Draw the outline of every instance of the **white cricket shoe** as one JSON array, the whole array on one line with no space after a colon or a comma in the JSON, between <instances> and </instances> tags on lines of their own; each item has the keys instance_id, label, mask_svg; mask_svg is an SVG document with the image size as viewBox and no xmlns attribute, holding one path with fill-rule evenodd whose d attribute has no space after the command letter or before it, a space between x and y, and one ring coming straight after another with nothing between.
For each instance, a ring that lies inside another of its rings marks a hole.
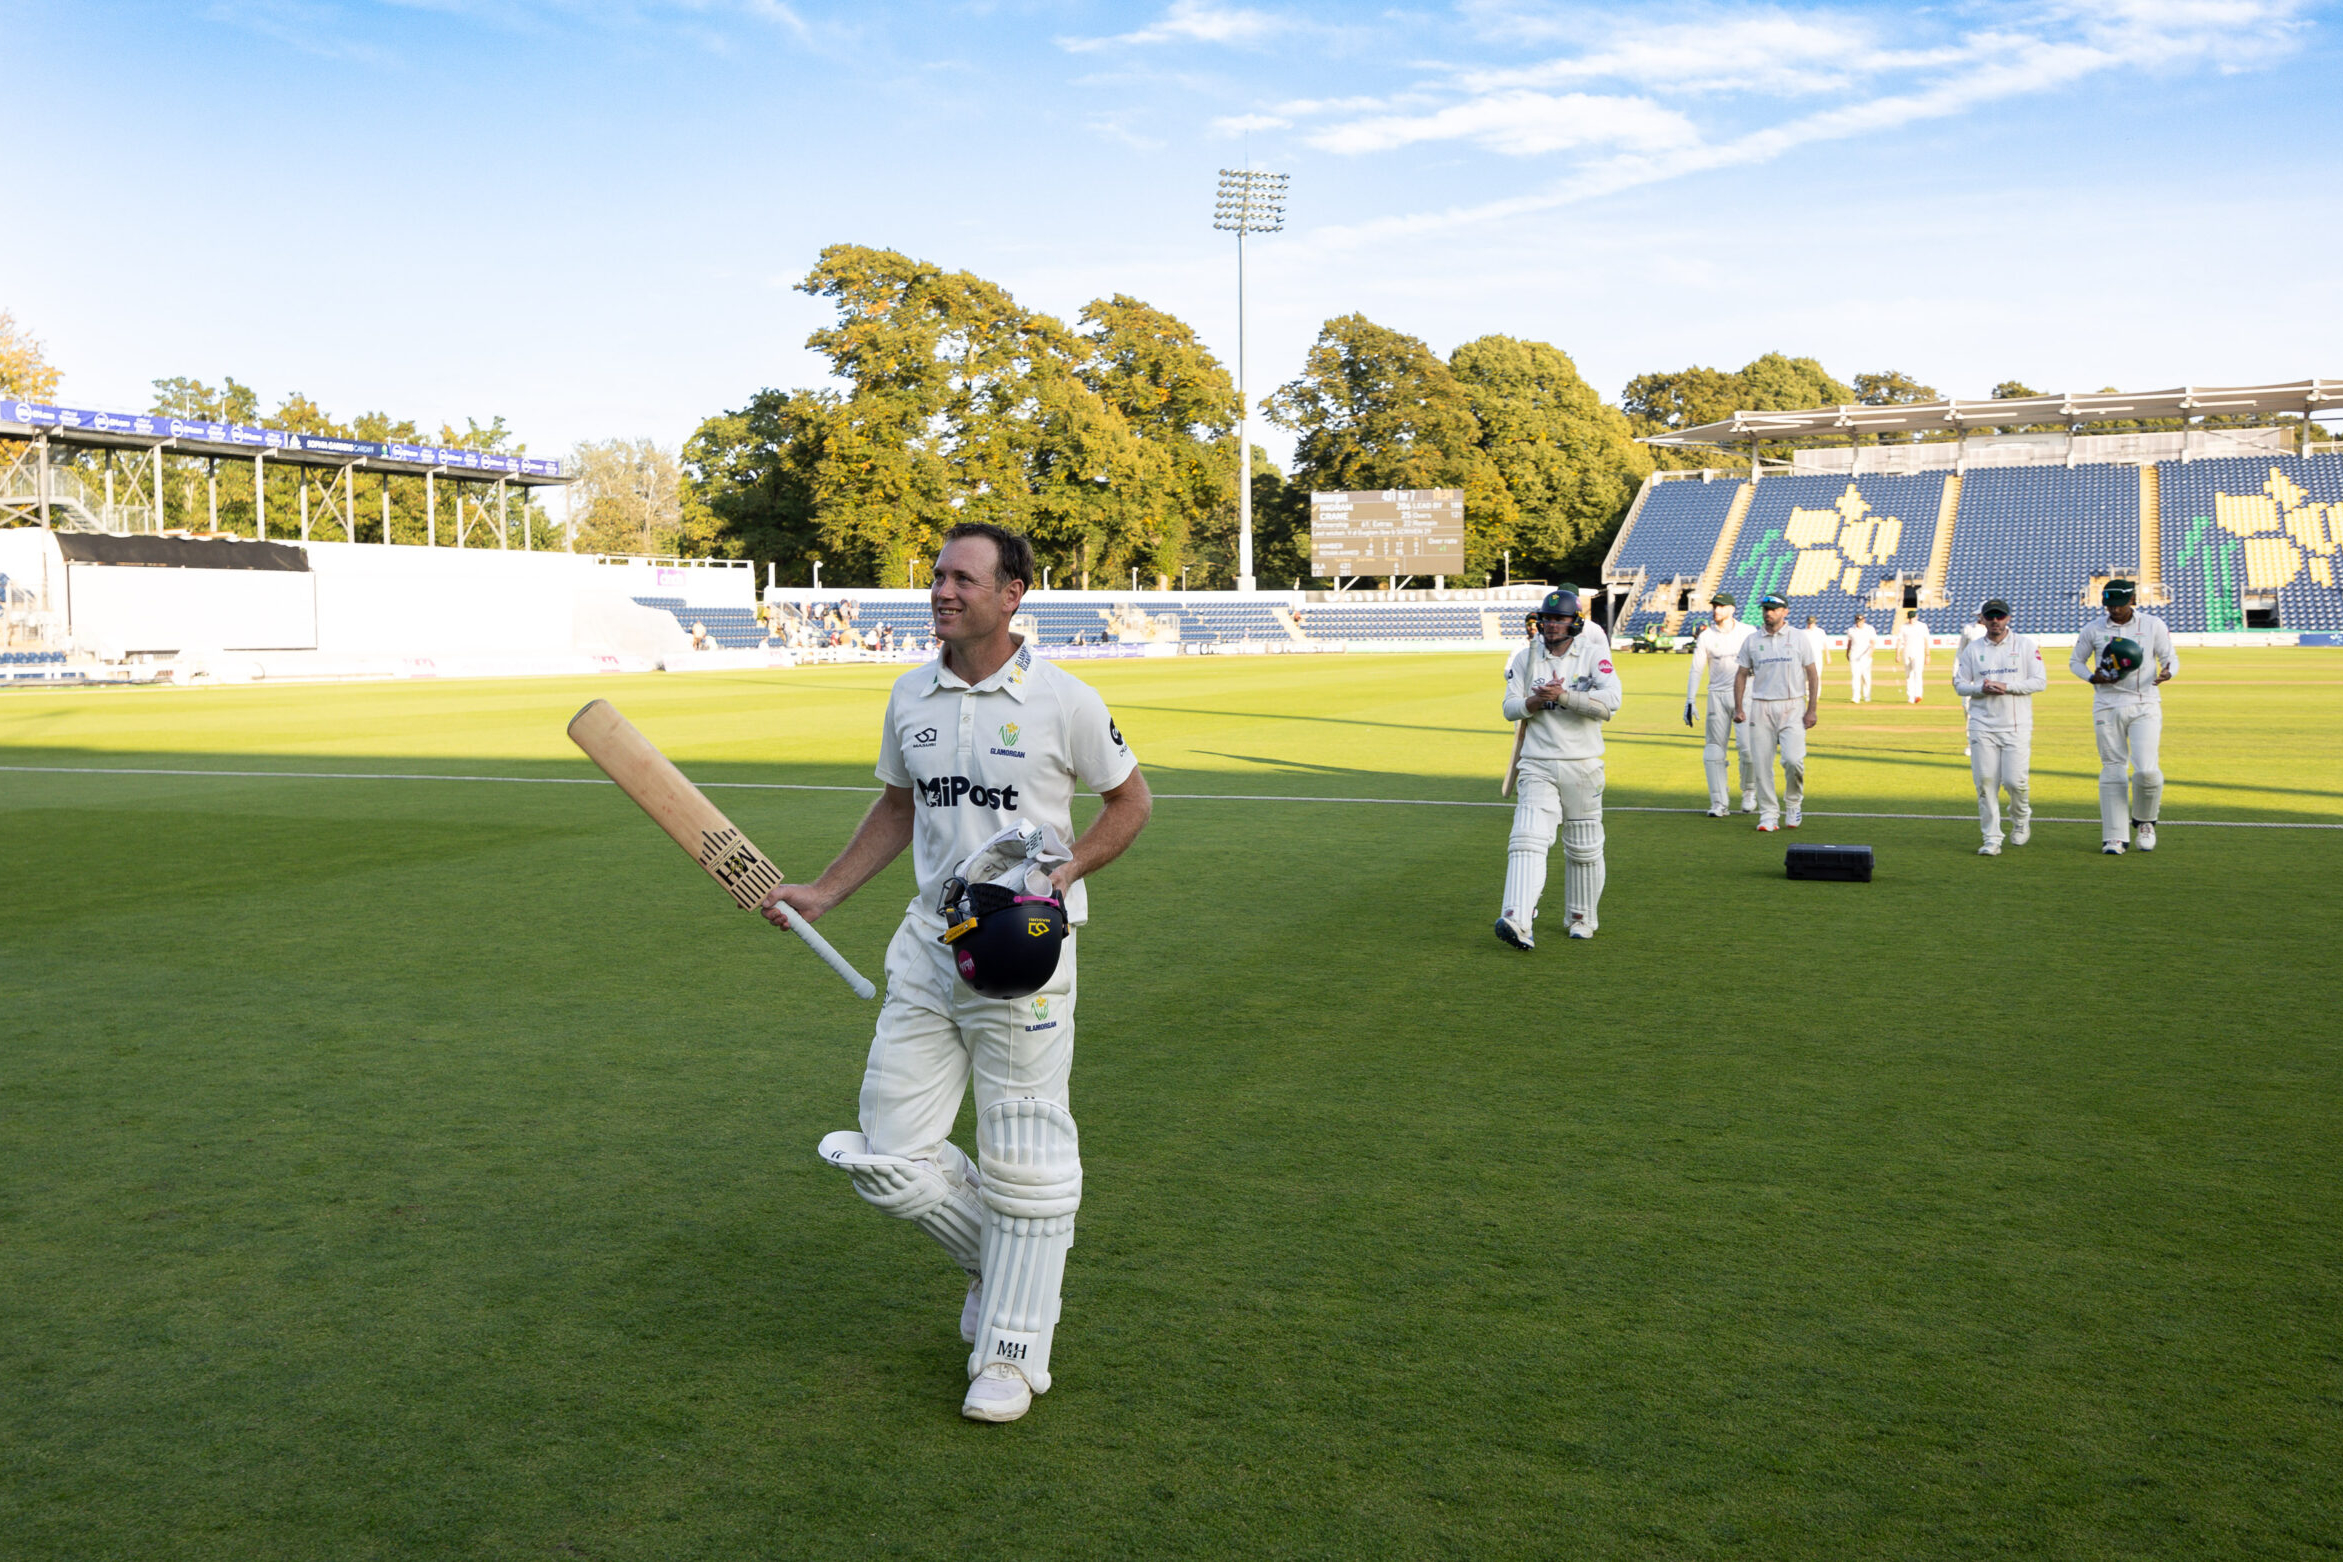
<instances>
[{"instance_id":1,"label":"white cricket shoe","mask_svg":"<svg viewBox=\"0 0 2343 1562\"><path fill-rule=\"evenodd\" d=\"M1713 807L1707 811L1707 816L1713 818L1724 818L1729 817L1729 810L1723 807Z\"/></svg>"},{"instance_id":2,"label":"white cricket shoe","mask_svg":"<svg viewBox=\"0 0 2343 1562\"><path fill-rule=\"evenodd\" d=\"M2142 852L2153 852L2156 848L2156 830L2153 822L2141 822L2136 827L2136 849Z\"/></svg>"},{"instance_id":3,"label":"white cricket shoe","mask_svg":"<svg viewBox=\"0 0 2343 1562\"><path fill-rule=\"evenodd\" d=\"M1801 828L1802 824L1802 813L1797 811L1789 811L1783 819L1784 828L1794 830Z\"/></svg>"},{"instance_id":4,"label":"white cricket shoe","mask_svg":"<svg viewBox=\"0 0 2343 1562\"><path fill-rule=\"evenodd\" d=\"M1996 857L2002 854L2001 844L1989 842L1980 846L1977 853L1979 856Z\"/></svg>"},{"instance_id":5,"label":"white cricket shoe","mask_svg":"<svg viewBox=\"0 0 2343 1562\"><path fill-rule=\"evenodd\" d=\"M1741 813L1753 813L1757 811L1756 795L1752 792L1743 794L1741 802Z\"/></svg>"},{"instance_id":6,"label":"white cricket shoe","mask_svg":"<svg viewBox=\"0 0 2343 1562\"><path fill-rule=\"evenodd\" d=\"M2126 842L2115 840L2104 841L2102 847L2102 853L2108 855L2124 855L2127 848Z\"/></svg>"},{"instance_id":7,"label":"white cricket shoe","mask_svg":"<svg viewBox=\"0 0 2343 1562\"><path fill-rule=\"evenodd\" d=\"M1589 928L1582 917L1572 917L1568 923L1567 936L1572 939L1591 940L1595 935L1593 929Z\"/></svg>"},{"instance_id":8,"label":"white cricket shoe","mask_svg":"<svg viewBox=\"0 0 2343 1562\"><path fill-rule=\"evenodd\" d=\"M2030 838L2030 820L2014 822L2008 838L2009 844L2017 846L2025 846Z\"/></svg>"},{"instance_id":9,"label":"white cricket shoe","mask_svg":"<svg viewBox=\"0 0 2343 1562\"><path fill-rule=\"evenodd\" d=\"M964 1342L974 1346L982 1314L982 1277L971 1276L960 1320L960 1334Z\"/></svg>"},{"instance_id":10,"label":"white cricket shoe","mask_svg":"<svg viewBox=\"0 0 2343 1562\"><path fill-rule=\"evenodd\" d=\"M1512 948L1525 952L1534 951L1534 941L1529 931L1515 923L1509 916L1501 916L1494 925L1495 936Z\"/></svg>"},{"instance_id":11,"label":"white cricket shoe","mask_svg":"<svg viewBox=\"0 0 2343 1562\"><path fill-rule=\"evenodd\" d=\"M968 1419L993 1423L1005 1423L1021 1418L1030 1408L1033 1396L1029 1385L1019 1369L1007 1363L995 1362L987 1365L971 1383L960 1412Z\"/></svg>"},{"instance_id":12,"label":"white cricket shoe","mask_svg":"<svg viewBox=\"0 0 2343 1562\"><path fill-rule=\"evenodd\" d=\"M1758 833L1775 833L1778 826L1773 822L1761 822L1755 827Z\"/></svg>"}]
</instances>

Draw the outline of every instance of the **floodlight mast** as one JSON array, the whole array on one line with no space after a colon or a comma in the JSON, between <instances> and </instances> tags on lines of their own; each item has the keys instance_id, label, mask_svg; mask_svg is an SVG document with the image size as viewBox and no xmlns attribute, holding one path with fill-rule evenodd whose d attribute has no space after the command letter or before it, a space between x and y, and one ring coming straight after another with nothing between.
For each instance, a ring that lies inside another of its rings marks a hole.
<instances>
[{"instance_id":1,"label":"floodlight mast","mask_svg":"<svg viewBox=\"0 0 2343 1562\"><path fill-rule=\"evenodd\" d=\"M1237 234L1238 295L1237 389L1239 394L1238 465L1240 500L1237 590L1255 590L1250 479L1249 399L1246 388L1244 312L1244 239L1247 233L1274 233L1282 230L1288 174L1222 169L1220 173L1213 227Z\"/></svg>"}]
</instances>

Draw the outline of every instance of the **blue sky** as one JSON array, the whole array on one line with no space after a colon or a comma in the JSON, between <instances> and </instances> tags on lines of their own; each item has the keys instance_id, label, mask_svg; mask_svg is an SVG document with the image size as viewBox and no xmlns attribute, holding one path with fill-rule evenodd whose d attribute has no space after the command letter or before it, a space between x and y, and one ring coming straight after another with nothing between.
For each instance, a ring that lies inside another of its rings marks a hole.
<instances>
[{"instance_id":1,"label":"blue sky","mask_svg":"<svg viewBox=\"0 0 2343 1562\"><path fill-rule=\"evenodd\" d=\"M1256 395L1292 374L1323 319L1355 309L1446 349L1492 330L1558 343L1609 397L1635 372L1702 362L1730 368L1769 348L1816 355L1841 376L1891 365L1964 396L2013 376L2044 390L2343 377L2334 258L2342 249L2343 7L2304 0L2118 0L2092 5L1332 5L820 4L813 0L205 0L182 5L16 3L0 30L18 149L0 303L46 340L71 404L140 407L157 375L238 376L270 399L299 388L342 416L377 408L425 420L501 411L540 454L584 438L648 434L670 443L762 386L817 384L823 367L801 344L826 311L790 286L828 242L883 244L1003 282L1026 304L1070 317L1090 297L1128 291L1182 315L1234 356L1233 244L1209 227L1215 170L1246 160L1293 175L1288 232L1250 247L1250 354Z\"/></svg>"}]
</instances>

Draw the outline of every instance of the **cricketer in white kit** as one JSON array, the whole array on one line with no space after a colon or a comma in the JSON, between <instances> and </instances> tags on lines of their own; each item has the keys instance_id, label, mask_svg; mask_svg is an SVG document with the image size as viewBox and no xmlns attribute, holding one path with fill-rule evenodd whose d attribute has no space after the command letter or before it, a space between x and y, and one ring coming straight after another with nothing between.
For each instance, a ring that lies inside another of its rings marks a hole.
<instances>
[{"instance_id":1,"label":"cricketer in white kit","mask_svg":"<svg viewBox=\"0 0 2343 1562\"><path fill-rule=\"evenodd\" d=\"M2085 627L2074 642L2069 671L2094 684L2093 720L2101 764L2099 787L2104 854L2122 855L2137 832L2137 850L2154 851L2163 782L2160 766L2161 706L2160 685L2177 675L2178 664L2169 630L2160 620L2137 613L2134 582L2112 579L2102 591L2106 617ZM2122 669L2108 649L2123 641L2139 648L2137 665Z\"/></svg>"},{"instance_id":2,"label":"cricketer in white kit","mask_svg":"<svg viewBox=\"0 0 2343 1562\"><path fill-rule=\"evenodd\" d=\"M1684 720L1687 727L1694 725L1695 710L1703 707L1703 684L1706 688L1703 756L1709 791L1709 815L1720 819L1729 815L1730 753L1739 751L1742 812L1755 812L1756 802L1750 731L1733 720L1733 685L1741 647L1754 631L1752 626L1736 621L1737 602L1732 595L1721 593L1712 598L1712 622L1701 629L1695 639L1688 678Z\"/></svg>"},{"instance_id":3,"label":"cricketer in white kit","mask_svg":"<svg viewBox=\"0 0 2343 1562\"><path fill-rule=\"evenodd\" d=\"M971 523L952 528L935 564L930 596L940 657L899 677L888 700L876 773L884 789L841 856L814 882L775 892L811 922L845 899L910 846L917 888L886 954L886 992L860 1090L860 1132L829 1135L820 1153L847 1171L864 1200L927 1231L972 1278L962 1312L962 1337L972 1345L963 1415L983 1421L1016 1420L1052 1382L1050 1363L1063 1269L1081 1193L1081 1159L1068 1097L1078 990L1075 929L1087 920L1086 876L1120 856L1146 823L1152 803L1144 778L1097 692L1024 646L1007 627L1033 577L1032 548L1022 535ZM1063 900L1068 932L1051 979L1024 999L985 998L959 976L940 907L946 882L979 850L1021 822L1040 826L1054 842L1050 889ZM1098 791L1105 806L1067 853L1076 782ZM947 1138L972 1080L977 1118L974 1161Z\"/></svg>"},{"instance_id":4,"label":"cricketer in white kit","mask_svg":"<svg viewBox=\"0 0 2343 1562\"><path fill-rule=\"evenodd\" d=\"M1998 598L1986 601L1979 612L1980 636L1965 640L1957 657L1952 683L1967 706L1967 734L1983 840L1978 855L2000 856L2003 842L2001 795L2006 791L2009 801L2010 843L2023 846L2030 835L2029 771L2033 697L2048 686L2044 660L2031 637L2013 631L2008 603Z\"/></svg>"},{"instance_id":5,"label":"cricketer in white kit","mask_svg":"<svg viewBox=\"0 0 2343 1562\"><path fill-rule=\"evenodd\" d=\"M1915 611L1898 632L1897 639L1898 657L1906 672L1908 703L1919 703L1922 697L1929 644L1929 629Z\"/></svg>"},{"instance_id":6,"label":"cricketer in white kit","mask_svg":"<svg viewBox=\"0 0 2343 1562\"><path fill-rule=\"evenodd\" d=\"M1847 650L1851 684L1851 703L1866 703L1871 697L1873 656L1880 642L1865 618L1858 616L1849 630Z\"/></svg>"},{"instance_id":7,"label":"cricketer in white kit","mask_svg":"<svg viewBox=\"0 0 2343 1562\"><path fill-rule=\"evenodd\" d=\"M1604 779L1602 727L1618 709L1624 693L1601 630L1586 623L1579 595L1567 588L1548 593L1540 608L1540 639L1516 652L1506 669L1503 708L1506 718L1521 724L1515 815L1509 840L1503 902L1495 928L1497 938L1523 951L1534 948L1534 922L1545 883L1547 857L1559 826L1564 841L1566 933L1571 939L1594 937L1605 876L1602 798Z\"/></svg>"},{"instance_id":8,"label":"cricketer in white kit","mask_svg":"<svg viewBox=\"0 0 2343 1562\"><path fill-rule=\"evenodd\" d=\"M1787 601L1776 594L1761 598L1763 631L1750 635L1742 644L1734 687L1734 720L1751 730L1760 832L1801 827L1807 733L1818 721L1819 674L1811 641L1800 631L1787 626ZM1776 754L1780 758L1783 786L1777 800L1774 767Z\"/></svg>"}]
</instances>

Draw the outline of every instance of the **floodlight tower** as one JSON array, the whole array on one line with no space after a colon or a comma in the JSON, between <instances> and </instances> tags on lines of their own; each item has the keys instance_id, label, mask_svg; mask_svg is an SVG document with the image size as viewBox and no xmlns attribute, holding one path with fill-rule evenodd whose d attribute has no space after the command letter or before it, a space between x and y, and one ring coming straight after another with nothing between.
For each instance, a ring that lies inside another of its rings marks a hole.
<instances>
[{"instance_id":1,"label":"floodlight tower","mask_svg":"<svg viewBox=\"0 0 2343 1562\"><path fill-rule=\"evenodd\" d=\"M1250 482L1249 398L1246 389L1244 319L1244 237L1249 233L1274 233L1282 230L1288 174L1222 169L1219 176L1214 228L1237 234L1238 298L1237 388L1239 393L1238 468L1240 491L1238 590L1255 590Z\"/></svg>"}]
</instances>

